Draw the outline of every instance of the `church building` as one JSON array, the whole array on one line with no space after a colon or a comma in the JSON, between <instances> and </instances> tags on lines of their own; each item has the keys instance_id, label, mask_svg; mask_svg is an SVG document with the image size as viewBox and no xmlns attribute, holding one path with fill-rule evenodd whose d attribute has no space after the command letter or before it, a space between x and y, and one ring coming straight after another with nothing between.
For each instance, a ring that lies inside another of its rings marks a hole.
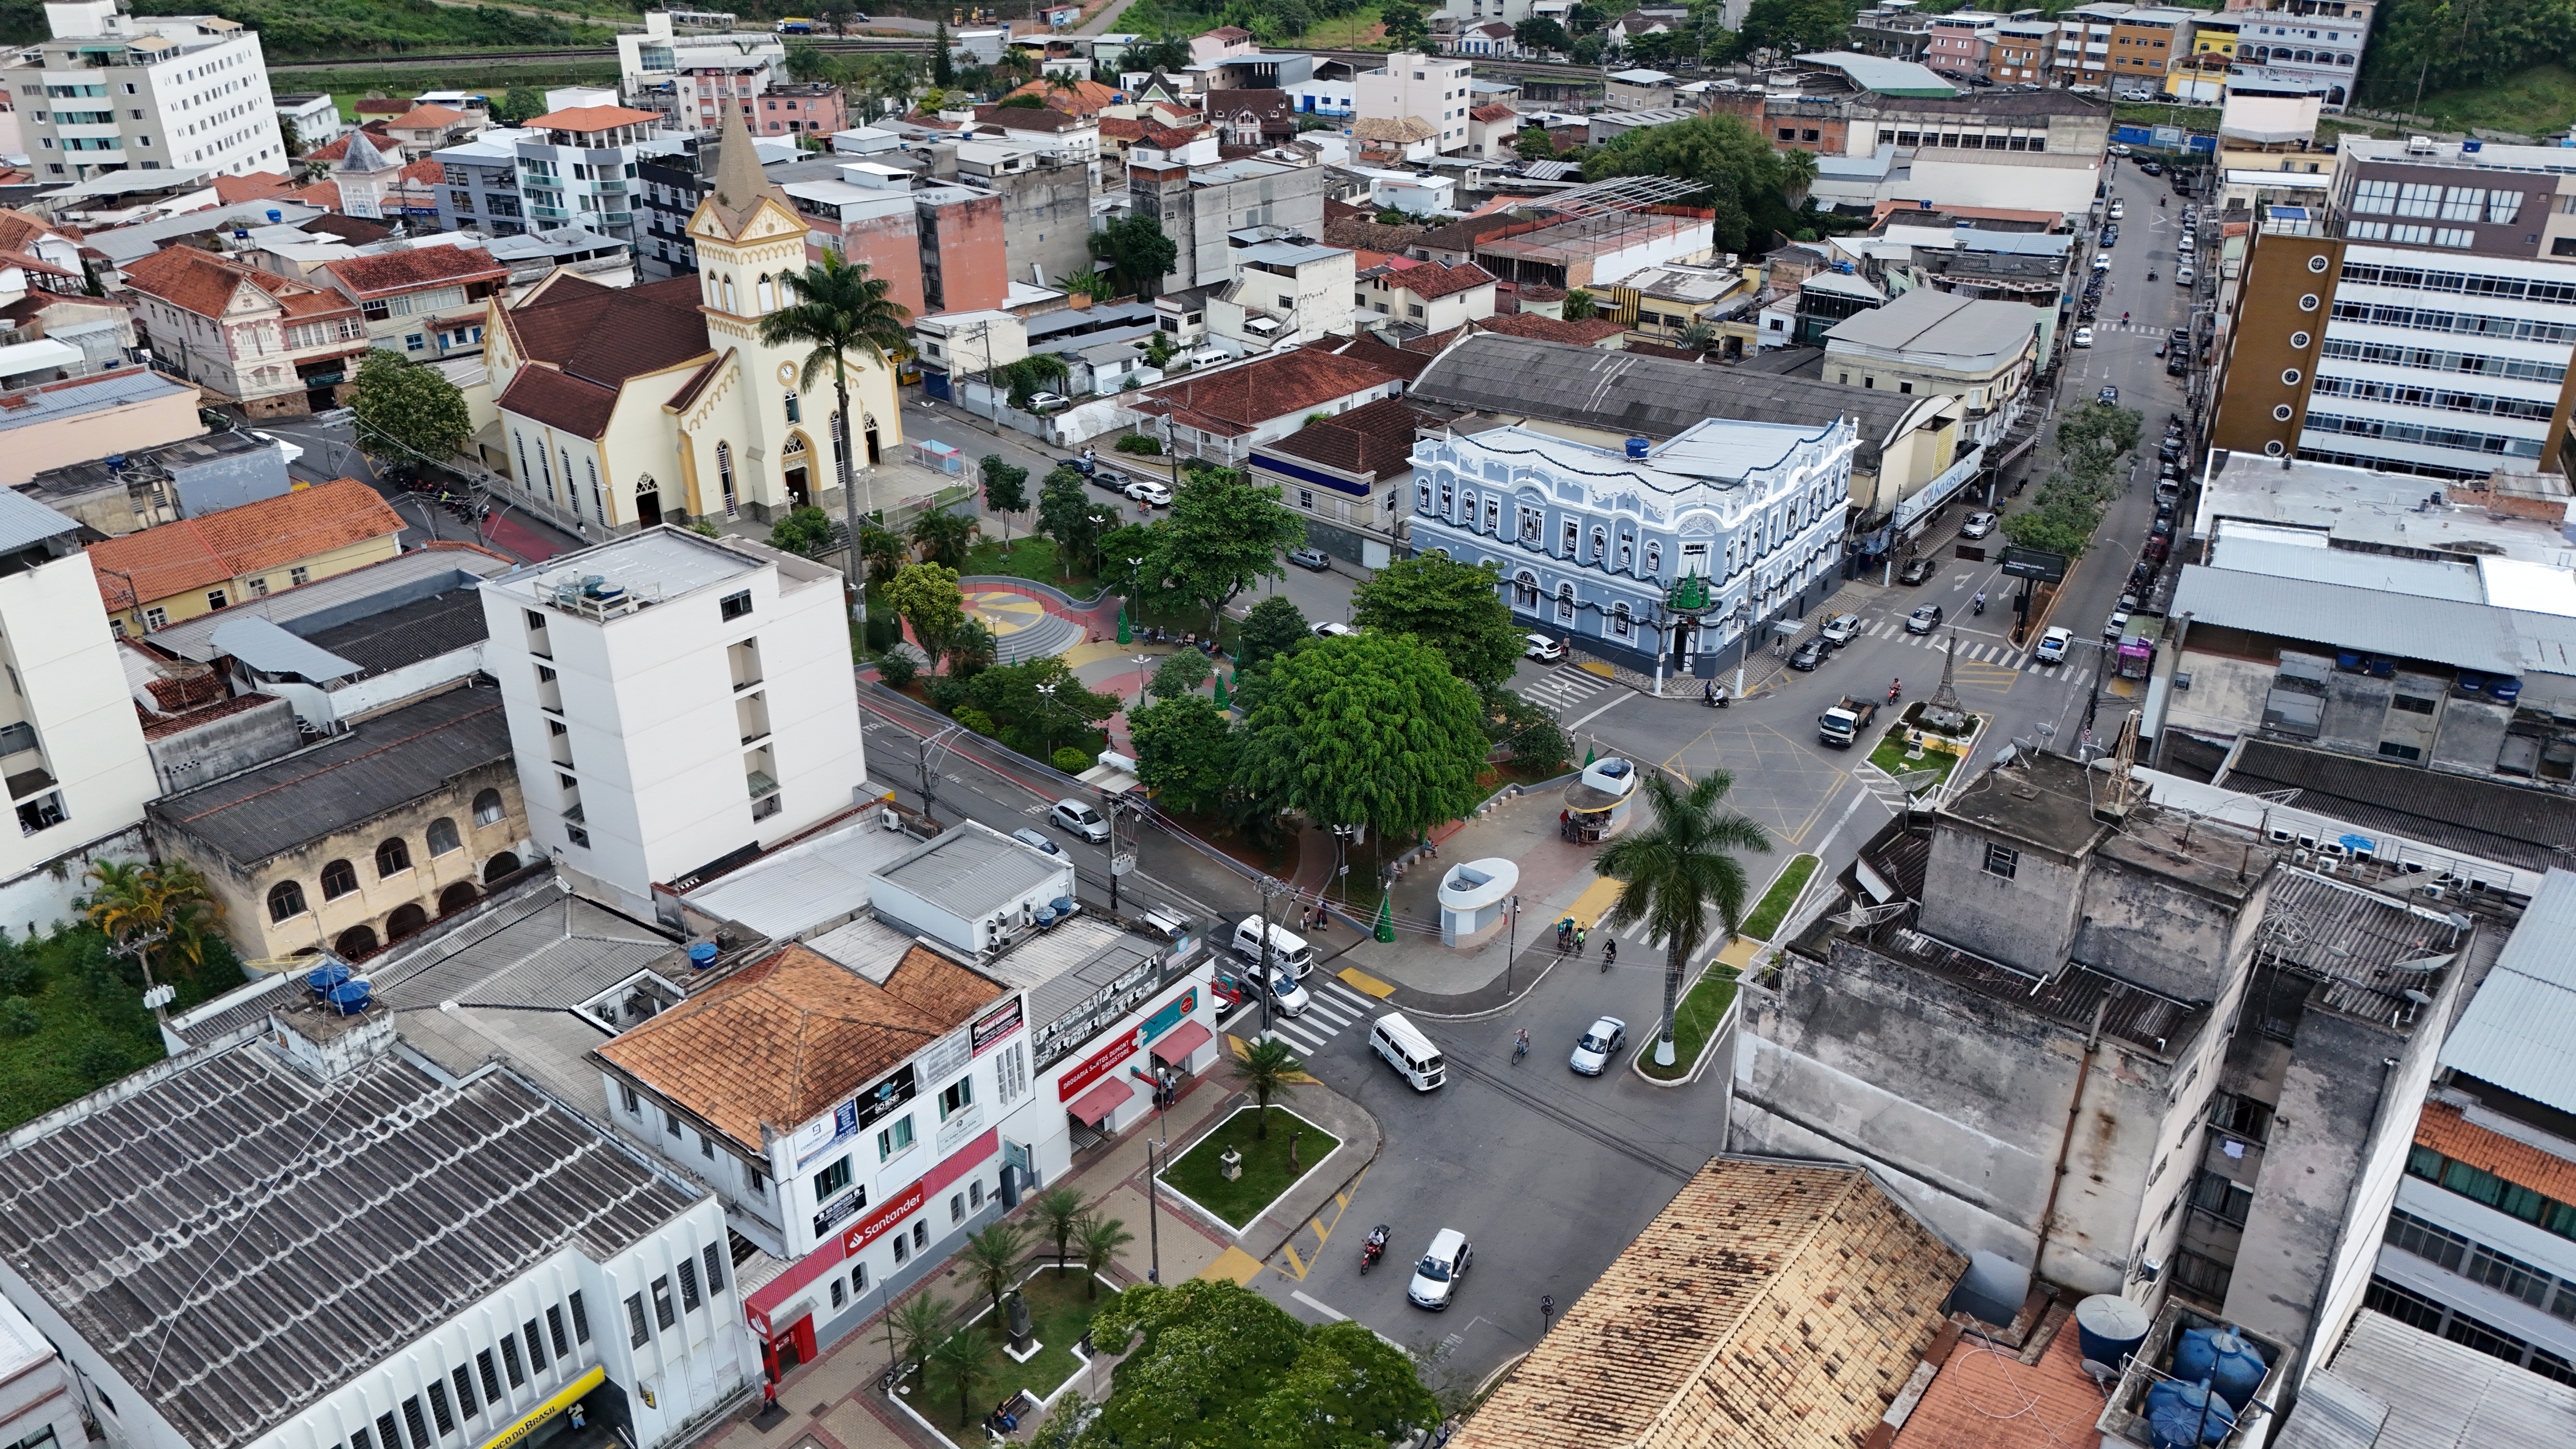
<instances>
[{"instance_id":1,"label":"church building","mask_svg":"<svg viewBox=\"0 0 2576 1449\"><path fill-rule=\"evenodd\" d=\"M809 345L769 346L756 337L762 316L795 301L778 278L805 268L808 226L762 173L749 135L734 116L725 127L715 183L688 223L700 263L698 273L625 289L607 288L560 269L508 305L496 297L488 312L486 357L511 478L521 504L593 539L695 518L772 520L794 506L817 504L840 516L837 454L852 431L859 449L849 460L867 509L867 471L902 442L893 374L873 351L845 358L855 429L845 429L828 381L800 397L800 376Z\"/></svg>"}]
</instances>

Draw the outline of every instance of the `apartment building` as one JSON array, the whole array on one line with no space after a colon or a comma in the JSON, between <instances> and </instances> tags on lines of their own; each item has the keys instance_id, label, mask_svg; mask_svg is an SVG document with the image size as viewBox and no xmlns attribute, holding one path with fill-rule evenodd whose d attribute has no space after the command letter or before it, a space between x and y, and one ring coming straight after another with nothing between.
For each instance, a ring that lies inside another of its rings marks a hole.
<instances>
[{"instance_id":1,"label":"apartment building","mask_svg":"<svg viewBox=\"0 0 2576 1449\"><path fill-rule=\"evenodd\" d=\"M890 298L916 315L1000 307L1008 296L1013 270L1006 246L1005 198L993 192L958 184L918 184L915 173L905 168L827 155L766 170L811 230L810 248L838 247L849 260L868 264L872 276L888 281ZM1064 168L1078 187L1085 172L1078 167Z\"/></svg>"},{"instance_id":2,"label":"apartment building","mask_svg":"<svg viewBox=\"0 0 2576 1449\"><path fill-rule=\"evenodd\" d=\"M1967 12L1932 17L1927 31L1928 43L1922 60L1930 69L1948 76L1961 78L1986 75L1990 48L1996 37L1997 23L1993 16Z\"/></svg>"},{"instance_id":3,"label":"apartment building","mask_svg":"<svg viewBox=\"0 0 2576 1449\"><path fill-rule=\"evenodd\" d=\"M2052 21L2015 19L1994 23L1986 60L1988 76L2000 85L2048 84L2056 62L2057 25Z\"/></svg>"},{"instance_id":4,"label":"apartment building","mask_svg":"<svg viewBox=\"0 0 2576 1449\"><path fill-rule=\"evenodd\" d=\"M2230 0L2223 18L2234 22L2234 57L2239 66L2257 68L2270 73L2267 79L2303 81L2323 96L2326 109L2341 112L2352 97L2367 46L2376 7L2375 0L2287 0L2267 4L2260 0Z\"/></svg>"},{"instance_id":5,"label":"apartment building","mask_svg":"<svg viewBox=\"0 0 2576 1449\"><path fill-rule=\"evenodd\" d=\"M2111 62L2116 21L2135 7L2115 1L2111 3L2096 3L2061 11L2056 18L2054 84L2063 87L2107 87L2112 73Z\"/></svg>"},{"instance_id":6,"label":"apartment building","mask_svg":"<svg viewBox=\"0 0 2576 1449\"><path fill-rule=\"evenodd\" d=\"M2039 313L2020 302L1981 300L1920 286L1879 307L1855 314L1824 333L1824 375L1840 384L1913 393L1954 395L1966 404L1967 431L1962 443L1991 444L1999 441L2020 416L2039 356L2036 343Z\"/></svg>"},{"instance_id":7,"label":"apartment building","mask_svg":"<svg viewBox=\"0 0 2576 1449\"><path fill-rule=\"evenodd\" d=\"M621 93L632 98L648 86L672 82L683 71L697 65L742 62L783 67L786 49L785 39L770 30L676 35L669 12L649 11L644 14L644 31L623 31L615 38L619 56Z\"/></svg>"},{"instance_id":8,"label":"apartment building","mask_svg":"<svg viewBox=\"0 0 2576 1449\"><path fill-rule=\"evenodd\" d=\"M1209 332L1251 352L1283 343L1311 343L1350 329L1354 288L1354 254L1346 249L1270 240L1239 249L1237 280L1207 297L1205 324Z\"/></svg>"},{"instance_id":9,"label":"apartment building","mask_svg":"<svg viewBox=\"0 0 2576 1449\"><path fill-rule=\"evenodd\" d=\"M514 149L524 209L533 230L573 224L632 245L637 239L638 162L647 149L666 143L659 116L647 111L605 105L561 109L532 119Z\"/></svg>"},{"instance_id":10,"label":"apartment building","mask_svg":"<svg viewBox=\"0 0 2576 1449\"><path fill-rule=\"evenodd\" d=\"M2576 240L2576 184L2559 149L2418 140L2348 142L2327 208L2271 208L2255 230L2234 312L2222 336L2211 441L2224 448L2358 465L2437 479L2481 480L2497 469L2570 469L2571 362L2576 357Z\"/></svg>"},{"instance_id":11,"label":"apartment building","mask_svg":"<svg viewBox=\"0 0 2576 1449\"><path fill-rule=\"evenodd\" d=\"M636 912L650 911L652 884L676 879L743 848L786 839L849 808L867 775L854 689L846 674L797 666L846 648L846 615L839 571L740 540L714 540L658 526L484 582L482 588L489 633L485 664L503 692L533 839L563 867Z\"/></svg>"},{"instance_id":12,"label":"apartment building","mask_svg":"<svg viewBox=\"0 0 2576 1449\"><path fill-rule=\"evenodd\" d=\"M2174 60L2190 54L2190 36L2198 11L2173 7L2137 7L2113 17L2108 77L2114 95L2125 96L2141 90L2151 95L2162 93L2165 77Z\"/></svg>"},{"instance_id":13,"label":"apartment building","mask_svg":"<svg viewBox=\"0 0 2576 1449\"><path fill-rule=\"evenodd\" d=\"M24 121L24 140L39 180L58 185L126 169L234 174L286 171L288 165L259 36L236 22L216 16L133 16L123 0L59 0L44 7L53 33L0 71Z\"/></svg>"},{"instance_id":14,"label":"apartment building","mask_svg":"<svg viewBox=\"0 0 2576 1449\"><path fill-rule=\"evenodd\" d=\"M474 230L492 236L519 236L532 229L519 179L517 144L536 133L516 128L498 128L486 131L466 144L443 148L430 154L442 170L435 196L440 229L449 231Z\"/></svg>"},{"instance_id":15,"label":"apartment building","mask_svg":"<svg viewBox=\"0 0 2576 1449\"><path fill-rule=\"evenodd\" d=\"M458 245L432 245L323 263L318 277L358 305L371 345L419 361L480 352L485 322L485 300L505 289L511 269L481 248Z\"/></svg>"},{"instance_id":16,"label":"apartment building","mask_svg":"<svg viewBox=\"0 0 2576 1449\"><path fill-rule=\"evenodd\" d=\"M1256 157L1221 160L1218 135L1212 130L1192 136L1164 129L1131 146L1127 160L1128 198L1131 209L1159 217L1164 231L1178 245L1174 272L1160 281L1158 292L1229 284L1235 275L1234 247L1229 233L1256 227L1278 228L1277 234L1323 235L1323 204L1330 179L1324 168ZM1457 125L1464 136L1463 110ZM1457 65L1463 86L1464 62Z\"/></svg>"},{"instance_id":17,"label":"apartment building","mask_svg":"<svg viewBox=\"0 0 2576 1449\"><path fill-rule=\"evenodd\" d=\"M1355 82L1354 113L1360 119L1399 122L1415 118L1431 128L1434 149L1443 153L1464 148L1468 138L1468 113L1478 103L1470 88L1472 65L1465 59L1427 56L1409 52L1393 52L1380 69L1361 73Z\"/></svg>"}]
</instances>

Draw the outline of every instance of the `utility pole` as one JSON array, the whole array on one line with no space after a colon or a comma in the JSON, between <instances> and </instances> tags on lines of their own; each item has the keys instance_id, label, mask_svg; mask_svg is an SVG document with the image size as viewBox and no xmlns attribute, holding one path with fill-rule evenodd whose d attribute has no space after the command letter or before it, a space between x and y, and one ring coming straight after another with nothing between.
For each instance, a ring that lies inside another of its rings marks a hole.
<instances>
[{"instance_id":1,"label":"utility pole","mask_svg":"<svg viewBox=\"0 0 2576 1449\"><path fill-rule=\"evenodd\" d=\"M1149 1283L1159 1284L1158 1191L1155 1161L1155 1141L1150 1137L1145 1139L1148 1158L1149 1232Z\"/></svg>"},{"instance_id":2,"label":"utility pole","mask_svg":"<svg viewBox=\"0 0 2576 1449\"><path fill-rule=\"evenodd\" d=\"M1120 838L1120 823L1124 813L1120 793L1104 790L1104 807L1110 829L1109 864L1111 881L1110 912L1114 918L1119 909L1121 878L1134 869L1138 858L1138 845L1132 825L1122 849Z\"/></svg>"},{"instance_id":3,"label":"utility pole","mask_svg":"<svg viewBox=\"0 0 2576 1449\"><path fill-rule=\"evenodd\" d=\"M916 738L916 760L925 821L935 833L937 829L935 813L937 765L952 746L948 743L964 726L952 725L931 735Z\"/></svg>"},{"instance_id":4,"label":"utility pole","mask_svg":"<svg viewBox=\"0 0 2576 1449\"><path fill-rule=\"evenodd\" d=\"M1272 1027L1271 925L1269 913L1271 899L1286 889L1283 883L1267 875L1260 877L1259 886L1262 898L1259 916L1262 923L1259 991L1262 1008L1262 1023L1265 1033Z\"/></svg>"},{"instance_id":5,"label":"utility pole","mask_svg":"<svg viewBox=\"0 0 2576 1449\"><path fill-rule=\"evenodd\" d=\"M145 977L147 988L143 998L144 1004L154 1011L157 1020L166 1025L167 1019L166 1007L175 995L174 989L155 982L149 969L147 948L169 937L169 930L161 928L118 942L110 947L111 954L132 957Z\"/></svg>"}]
</instances>

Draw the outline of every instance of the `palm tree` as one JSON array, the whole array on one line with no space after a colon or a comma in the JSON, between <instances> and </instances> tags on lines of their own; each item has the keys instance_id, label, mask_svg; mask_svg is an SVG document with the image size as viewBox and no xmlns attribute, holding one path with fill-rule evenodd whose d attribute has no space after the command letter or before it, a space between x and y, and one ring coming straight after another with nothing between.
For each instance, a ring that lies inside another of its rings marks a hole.
<instances>
[{"instance_id":1,"label":"palm tree","mask_svg":"<svg viewBox=\"0 0 2576 1449\"><path fill-rule=\"evenodd\" d=\"M958 1254L959 1263L990 1298L997 1323L1002 1321L1003 1296L1026 1257L1025 1230L1020 1224L998 1220L980 1233L971 1234Z\"/></svg>"},{"instance_id":2,"label":"palm tree","mask_svg":"<svg viewBox=\"0 0 2576 1449\"><path fill-rule=\"evenodd\" d=\"M148 962L150 937L167 937L174 952L194 966L202 966L212 924L221 918L222 906L194 867L180 860L162 864L93 860L83 876L94 887L84 914L122 947L132 944L147 987L155 985Z\"/></svg>"},{"instance_id":3,"label":"palm tree","mask_svg":"<svg viewBox=\"0 0 2576 1449\"><path fill-rule=\"evenodd\" d=\"M1719 335L1715 326L1705 319L1697 319L1688 324L1677 338L1678 345L1685 349L1698 352L1707 352L1716 345Z\"/></svg>"},{"instance_id":4,"label":"palm tree","mask_svg":"<svg viewBox=\"0 0 2576 1449\"><path fill-rule=\"evenodd\" d=\"M1059 1187L1040 1194L1032 1202L1032 1216L1044 1233L1054 1244L1061 1279L1067 1272L1066 1263L1070 1242L1084 1222L1086 1209L1081 1194L1071 1188Z\"/></svg>"},{"instance_id":5,"label":"palm tree","mask_svg":"<svg viewBox=\"0 0 2576 1449\"><path fill-rule=\"evenodd\" d=\"M1119 1250L1132 1243L1136 1235L1125 1229L1122 1219L1095 1216L1084 1217L1077 1226L1076 1240L1087 1275L1087 1297L1097 1298L1098 1274L1114 1263Z\"/></svg>"},{"instance_id":6,"label":"palm tree","mask_svg":"<svg viewBox=\"0 0 2576 1449\"><path fill-rule=\"evenodd\" d=\"M861 529L860 556L874 576L890 576L905 564L913 561L909 547L901 537L890 530L865 522Z\"/></svg>"},{"instance_id":7,"label":"palm tree","mask_svg":"<svg viewBox=\"0 0 2576 1449\"><path fill-rule=\"evenodd\" d=\"M1253 1042L1244 1055L1233 1064L1233 1073L1237 1081L1254 1094L1259 1108L1257 1139L1267 1140L1267 1109L1274 1096L1284 1099L1293 1098L1296 1089L1290 1078L1305 1074L1306 1065L1281 1039L1266 1036ZM1259 989L1268 989L1265 982Z\"/></svg>"},{"instance_id":8,"label":"palm tree","mask_svg":"<svg viewBox=\"0 0 2576 1449\"><path fill-rule=\"evenodd\" d=\"M1729 941L1740 927L1747 902L1748 878L1734 851L1768 852L1768 841L1760 824L1720 805L1732 785L1732 774L1719 770L1697 780L1685 793L1662 771L1645 772L1641 790L1652 806L1653 826L1614 840L1596 859L1596 874L1625 884L1602 923L1606 929L1619 930L1644 920L1666 943L1667 964L1657 1064L1672 1064L1674 1027L1680 987L1687 965L1708 936L1707 911L1716 909Z\"/></svg>"},{"instance_id":9,"label":"palm tree","mask_svg":"<svg viewBox=\"0 0 2576 1449\"><path fill-rule=\"evenodd\" d=\"M978 524L973 517L932 508L915 519L910 531L910 537L924 561L939 563L955 569L962 567Z\"/></svg>"},{"instance_id":10,"label":"palm tree","mask_svg":"<svg viewBox=\"0 0 2576 1449\"><path fill-rule=\"evenodd\" d=\"M855 616L864 621L865 599L858 505L849 460L862 435L862 420L851 416L847 371L849 353L874 354L877 367L888 368L888 355L905 351L909 310L889 299L890 282L869 276L866 264L847 262L838 248L827 249L820 263L779 277L787 295L798 299L761 319L758 336L766 346L811 345L800 374L800 389L811 392L828 365L833 383L842 439L835 456L848 533L848 583L855 600Z\"/></svg>"},{"instance_id":11,"label":"palm tree","mask_svg":"<svg viewBox=\"0 0 2576 1449\"><path fill-rule=\"evenodd\" d=\"M909 1362L920 1362L948 1332L947 1321L952 1306L934 1294L924 1292L899 1304L888 1317L889 1333L894 1340L898 1357Z\"/></svg>"},{"instance_id":12,"label":"palm tree","mask_svg":"<svg viewBox=\"0 0 2576 1449\"><path fill-rule=\"evenodd\" d=\"M1793 205L1808 194L1818 177L1820 166L1816 153L1802 149L1786 149L1776 153L1780 160L1781 187L1783 198Z\"/></svg>"},{"instance_id":13,"label":"palm tree","mask_svg":"<svg viewBox=\"0 0 2576 1449\"><path fill-rule=\"evenodd\" d=\"M971 1404L976 1389L993 1380L998 1352L996 1342L978 1330L966 1329L951 1335L931 1350L925 1363L956 1383L960 1398L958 1422L962 1425L970 1422Z\"/></svg>"}]
</instances>

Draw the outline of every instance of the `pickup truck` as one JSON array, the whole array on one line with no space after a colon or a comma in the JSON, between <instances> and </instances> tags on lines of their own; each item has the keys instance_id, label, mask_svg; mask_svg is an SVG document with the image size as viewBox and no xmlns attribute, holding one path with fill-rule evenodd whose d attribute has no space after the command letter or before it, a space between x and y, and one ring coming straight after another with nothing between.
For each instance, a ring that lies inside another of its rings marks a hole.
<instances>
[{"instance_id":1,"label":"pickup truck","mask_svg":"<svg viewBox=\"0 0 2576 1449\"><path fill-rule=\"evenodd\" d=\"M1873 718L1879 707L1876 702L1847 697L1822 714L1818 719L1819 737L1823 744L1846 748L1853 744Z\"/></svg>"}]
</instances>

